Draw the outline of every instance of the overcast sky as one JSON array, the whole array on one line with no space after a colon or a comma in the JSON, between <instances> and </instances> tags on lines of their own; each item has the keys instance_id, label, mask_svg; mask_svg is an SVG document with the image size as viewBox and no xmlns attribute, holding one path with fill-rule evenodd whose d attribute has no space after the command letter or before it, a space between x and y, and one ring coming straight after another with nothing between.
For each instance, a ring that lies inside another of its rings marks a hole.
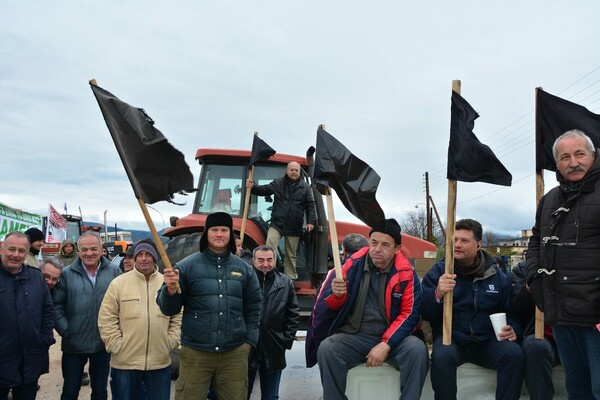
<instances>
[{"instance_id":1,"label":"overcast sky","mask_svg":"<svg viewBox=\"0 0 600 400\"><path fill-rule=\"evenodd\" d=\"M533 225L535 209L534 142L534 90L537 86L600 113L599 1L309 1L51 1L2 1L0 16L0 131L2 135L0 202L26 211L45 214L49 202L62 212L64 202L75 215L80 205L85 220L102 221L106 209L109 224L132 229L145 227L144 219L88 83L92 79L127 103L144 108L172 144L183 152L196 180L200 169L194 158L197 147L251 149L253 131L280 153L303 155L315 143L318 124L325 123L328 131L377 171L382 177L377 196L387 216L400 218L424 200L423 173L430 172L432 196L445 221L447 190L445 170L450 121L450 100L452 79L462 80L462 94L480 114L474 130L481 142L488 144L513 175L513 186L509 188L480 183L458 183L457 218L472 217L494 232L514 234ZM185 208L160 203L154 205L168 223L168 216L189 214L194 200L190 198ZM337 219L354 220L338 202L335 210ZM165 226L159 213L150 211L159 230ZM553 173L546 173L547 190L556 184Z\"/></svg>"}]
</instances>

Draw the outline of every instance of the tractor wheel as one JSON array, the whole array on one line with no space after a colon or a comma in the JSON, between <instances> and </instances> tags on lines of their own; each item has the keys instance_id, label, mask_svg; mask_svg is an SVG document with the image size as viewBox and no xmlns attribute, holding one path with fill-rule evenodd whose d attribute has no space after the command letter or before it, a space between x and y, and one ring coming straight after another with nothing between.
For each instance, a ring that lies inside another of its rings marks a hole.
<instances>
[{"instance_id":1,"label":"tractor wheel","mask_svg":"<svg viewBox=\"0 0 600 400\"><path fill-rule=\"evenodd\" d=\"M201 232L195 232L190 234L185 234L177 236L165 244L165 250L172 266L186 257L199 251L200 241L202 234ZM158 263L159 267L159 271L162 273L165 267L162 260Z\"/></svg>"}]
</instances>

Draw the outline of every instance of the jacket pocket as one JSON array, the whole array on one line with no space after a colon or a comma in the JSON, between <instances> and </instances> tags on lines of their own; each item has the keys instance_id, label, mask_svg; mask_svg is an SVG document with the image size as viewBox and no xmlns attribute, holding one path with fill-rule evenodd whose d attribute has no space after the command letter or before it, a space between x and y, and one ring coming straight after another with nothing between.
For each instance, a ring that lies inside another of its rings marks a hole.
<instances>
[{"instance_id":1,"label":"jacket pocket","mask_svg":"<svg viewBox=\"0 0 600 400\"><path fill-rule=\"evenodd\" d=\"M120 313L120 317L124 320L136 319L141 317L141 311L142 313L141 304L141 299L138 295L137 297L123 297L120 302L120 306L121 308Z\"/></svg>"},{"instance_id":2,"label":"jacket pocket","mask_svg":"<svg viewBox=\"0 0 600 400\"><path fill-rule=\"evenodd\" d=\"M596 322L600 315L600 267L592 270L577 270L559 271L558 283L559 295L556 297L561 309L565 316L588 320Z\"/></svg>"}]
</instances>

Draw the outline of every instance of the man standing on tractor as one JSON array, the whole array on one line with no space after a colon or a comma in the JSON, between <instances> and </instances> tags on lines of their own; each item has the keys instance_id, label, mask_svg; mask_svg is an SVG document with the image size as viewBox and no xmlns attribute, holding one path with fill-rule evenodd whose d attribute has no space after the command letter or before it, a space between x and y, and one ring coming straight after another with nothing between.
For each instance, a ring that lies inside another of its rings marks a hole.
<instances>
[{"instance_id":1,"label":"man standing on tractor","mask_svg":"<svg viewBox=\"0 0 600 400\"><path fill-rule=\"evenodd\" d=\"M306 213L306 231L311 233L316 222L316 209L311 187L301 177L301 165L295 161L287 164L286 174L282 177L278 178L266 185L254 186L252 180L247 180L246 187L251 189L251 193L260 196L275 195L275 200L273 205L270 224L267 235L266 245L274 249L278 249L278 244L281 238L285 237L284 273L293 279L297 279L296 262L296 253Z\"/></svg>"}]
</instances>

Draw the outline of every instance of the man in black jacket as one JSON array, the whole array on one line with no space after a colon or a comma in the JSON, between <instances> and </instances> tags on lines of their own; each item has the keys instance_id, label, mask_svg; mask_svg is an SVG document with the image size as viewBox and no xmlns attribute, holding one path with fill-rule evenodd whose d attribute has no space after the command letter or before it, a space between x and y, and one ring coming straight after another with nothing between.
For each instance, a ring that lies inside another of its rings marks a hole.
<instances>
[{"instance_id":1,"label":"man in black jacket","mask_svg":"<svg viewBox=\"0 0 600 400\"><path fill-rule=\"evenodd\" d=\"M279 385L282 371L286 366L285 351L291 349L299 323L299 307L292 280L275 269L274 251L269 246L260 246L254 249L252 261L263 293L259 338L256 349L252 353L249 363L249 377L248 399L250 398L257 370L260 376L261 396L262 400L278 398Z\"/></svg>"},{"instance_id":2,"label":"man in black jacket","mask_svg":"<svg viewBox=\"0 0 600 400\"><path fill-rule=\"evenodd\" d=\"M266 244L276 251L280 238L285 237L284 273L293 279L297 279L296 262L296 252L303 227L304 217L306 213L306 231L311 233L316 222L316 210L312 191L308 183L301 179L301 168L298 162L290 162L287 166L286 173L283 177L275 179L267 185L253 186L253 180L248 180L246 184L247 188L251 188L251 193L260 196L274 195L275 199L272 210L271 221L267 236Z\"/></svg>"},{"instance_id":3,"label":"man in black jacket","mask_svg":"<svg viewBox=\"0 0 600 400\"><path fill-rule=\"evenodd\" d=\"M3 321L0 327L0 398L6 399L11 390L13 400L35 400L40 375L48 372L49 364L49 348L55 341L53 334L53 324L54 314L52 300L42 274L39 270L25 263L30 244L28 236L20 232L11 232L6 237L2 245L0 256L0 311Z\"/></svg>"},{"instance_id":4,"label":"man in black jacket","mask_svg":"<svg viewBox=\"0 0 600 400\"><path fill-rule=\"evenodd\" d=\"M588 136L578 130L571 130L560 136L554 143L553 153L556 163L559 186L551 190L540 201L526 260L526 281L536 304L544 313L545 323L552 325L554 336L565 372L566 386L569 398L586 399L600 399L600 309L600 165L594 145Z\"/></svg>"}]
</instances>

